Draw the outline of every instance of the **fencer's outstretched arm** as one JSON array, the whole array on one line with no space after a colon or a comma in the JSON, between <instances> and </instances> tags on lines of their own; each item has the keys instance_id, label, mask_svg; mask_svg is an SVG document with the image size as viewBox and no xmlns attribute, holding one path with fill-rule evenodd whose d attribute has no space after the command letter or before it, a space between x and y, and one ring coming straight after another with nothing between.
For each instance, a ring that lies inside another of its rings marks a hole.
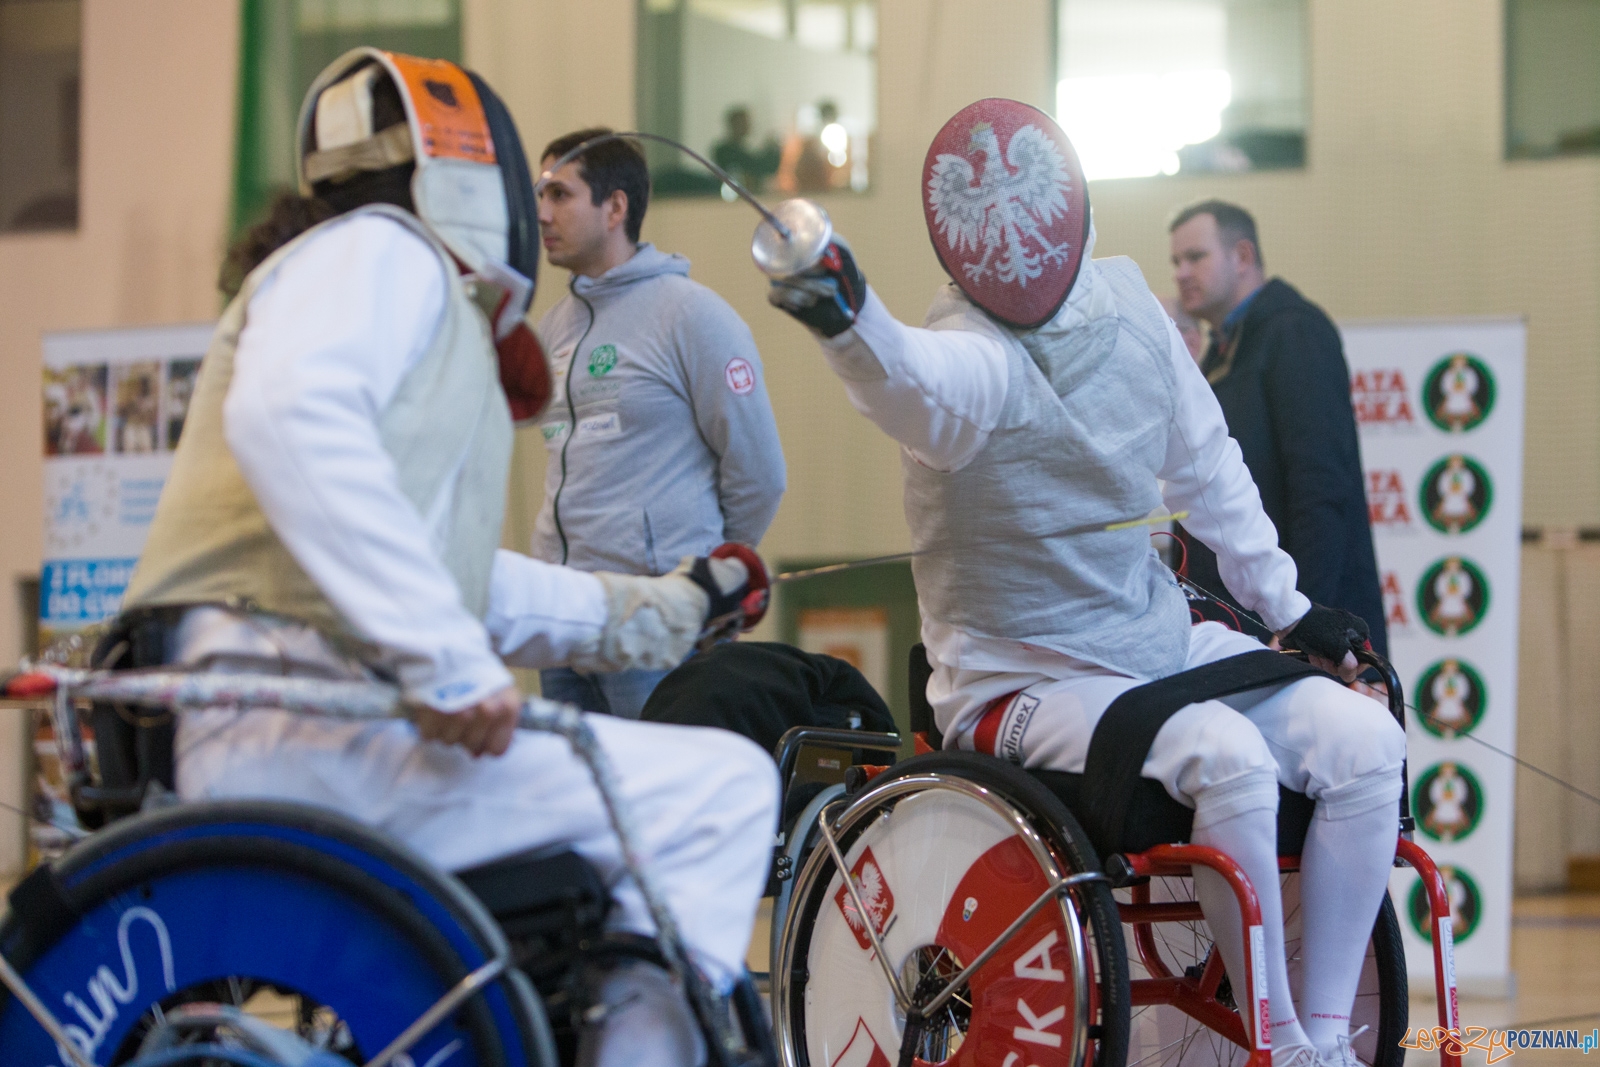
<instances>
[{"instance_id":1,"label":"fencer's outstretched arm","mask_svg":"<svg viewBox=\"0 0 1600 1067\"><path fill-rule=\"evenodd\" d=\"M1229 435L1225 418L1213 392L1195 364L1175 325L1168 319L1169 354L1177 384L1175 410L1161 477L1165 481L1164 500L1171 511L1188 511L1183 526L1216 553L1220 575L1229 592L1246 608L1256 612L1274 632L1283 632L1303 617L1312 603L1296 589L1297 572L1293 559L1279 547L1277 531L1263 510L1260 497L1236 441Z\"/></svg>"},{"instance_id":2,"label":"fencer's outstretched arm","mask_svg":"<svg viewBox=\"0 0 1600 1067\"><path fill-rule=\"evenodd\" d=\"M920 464L947 473L961 469L982 449L998 420L1008 388L1006 353L998 339L967 330L931 330L906 326L894 318L870 287L853 327L832 338L818 338L828 364L843 383L852 405L908 450Z\"/></svg>"},{"instance_id":3,"label":"fencer's outstretched arm","mask_svg":"<svg viewBox=\"0 0 1600 1067\"><path fill-rule=\"evenodd\" d=\"M799 276L772 280L768 301L806 325L820 342L830 366L844 383L852 404L906 449L920 464L946 473L960 469L980 451L998 420L1008 384L1006 354L1000 340L968 330L934 331L903 326L890 314L867 283L846 241L836 235L817 264Z\"/></svg>"}]
</instances>

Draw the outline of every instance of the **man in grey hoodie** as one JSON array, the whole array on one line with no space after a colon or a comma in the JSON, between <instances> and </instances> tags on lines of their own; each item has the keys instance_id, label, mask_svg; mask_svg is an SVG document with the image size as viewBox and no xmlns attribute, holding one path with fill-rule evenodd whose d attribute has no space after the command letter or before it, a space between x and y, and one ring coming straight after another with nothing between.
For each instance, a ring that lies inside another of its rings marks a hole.
<instances>
[{"instance_id":1,"label":"man in grey hoodie","mask_svg":"<svg viewBox=\"0 0 1600 1067\"><path fill-rule=\"evenodd\" d=\"M545 315L536 330L551 361L555 396L540 423L549 454L544 499L533 536L532 556L581 569L652 575L667 573L686 555L703 555L725 540L757 545L777 511L787 475L758 352L748 327L722 298L689 278L689 260L638 241L649 196L649 176L643 154L629 141L610 141L590 148L555 172L538 195L541 235L550 263L572 271L568 294ZM640 670L601 675L560 669L541 672L544 696L635 719L663 672ZM546 169L566 152L608 130L584 129L557 139L546 146L541 167Z\"/></svg>"}]
</instances>

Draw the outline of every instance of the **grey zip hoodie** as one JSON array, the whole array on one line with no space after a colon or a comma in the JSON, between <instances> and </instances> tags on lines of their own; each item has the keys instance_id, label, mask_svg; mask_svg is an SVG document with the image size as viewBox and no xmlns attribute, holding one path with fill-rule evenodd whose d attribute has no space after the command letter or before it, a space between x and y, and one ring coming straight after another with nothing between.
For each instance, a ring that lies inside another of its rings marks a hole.
<instances>
[{"instance_id":1,"label":"grey zip hoodie","mask_svg":"<svg viewBox=\"0 0 1600 1067\"><path fill-rule=\"evenodd\" d=\"M785 487L785 466L759 356L749 329L729 305L709 289L689 279L689 260L643 243L631 259L597 278L573 276L568 294L545 315L536 330L552 364L555 397L540 422L549 457L543 503L535 525L531 552L536 558L586 569L660 575L672 569L683 555L702 555L727 539L757 545L774 516Z\"/></svg>"}]
</instances>

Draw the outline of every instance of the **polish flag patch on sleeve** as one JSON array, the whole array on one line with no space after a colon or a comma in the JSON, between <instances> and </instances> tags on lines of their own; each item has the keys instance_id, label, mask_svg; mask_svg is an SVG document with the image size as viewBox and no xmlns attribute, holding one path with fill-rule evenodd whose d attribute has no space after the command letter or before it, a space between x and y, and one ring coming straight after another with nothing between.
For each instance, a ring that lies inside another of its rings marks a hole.
<instances>
[{"instance_id":1,"label":"polish flag patch on sleeve","mask_svg":"<svg viewBox=\"0 0 1600 1067\"><path fill-rule=\"evenodd\" d=\"M747 395L754 390L756 381L754 369L750 362L742 357L735 357L726 364L724 372L726 383L731 391L737 395Z\"/></svg>"}]
</instances>

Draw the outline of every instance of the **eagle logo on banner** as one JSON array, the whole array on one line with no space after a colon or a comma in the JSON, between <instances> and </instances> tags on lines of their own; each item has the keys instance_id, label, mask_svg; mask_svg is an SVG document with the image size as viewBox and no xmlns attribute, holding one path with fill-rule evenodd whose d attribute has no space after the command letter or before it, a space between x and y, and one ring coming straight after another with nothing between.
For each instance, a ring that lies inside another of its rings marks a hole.
<instances>
[{"instance_id":1,"label":"eagle logo on banner","mask_svg":"<svg viewBox=\"0 0 1600 1067\"><path fill-rule=\"evenodd\" d=\"M1084 181L1071 143L1046 114L1016 101L990 99L969 106L950 120L931 144L924 166L925 214L932 242L946 271L971 300L1007 325L1031 329L1049 320L1064 301L1078 272L1088 233L1088 205Z\"/></svg>"}]
</instances>

